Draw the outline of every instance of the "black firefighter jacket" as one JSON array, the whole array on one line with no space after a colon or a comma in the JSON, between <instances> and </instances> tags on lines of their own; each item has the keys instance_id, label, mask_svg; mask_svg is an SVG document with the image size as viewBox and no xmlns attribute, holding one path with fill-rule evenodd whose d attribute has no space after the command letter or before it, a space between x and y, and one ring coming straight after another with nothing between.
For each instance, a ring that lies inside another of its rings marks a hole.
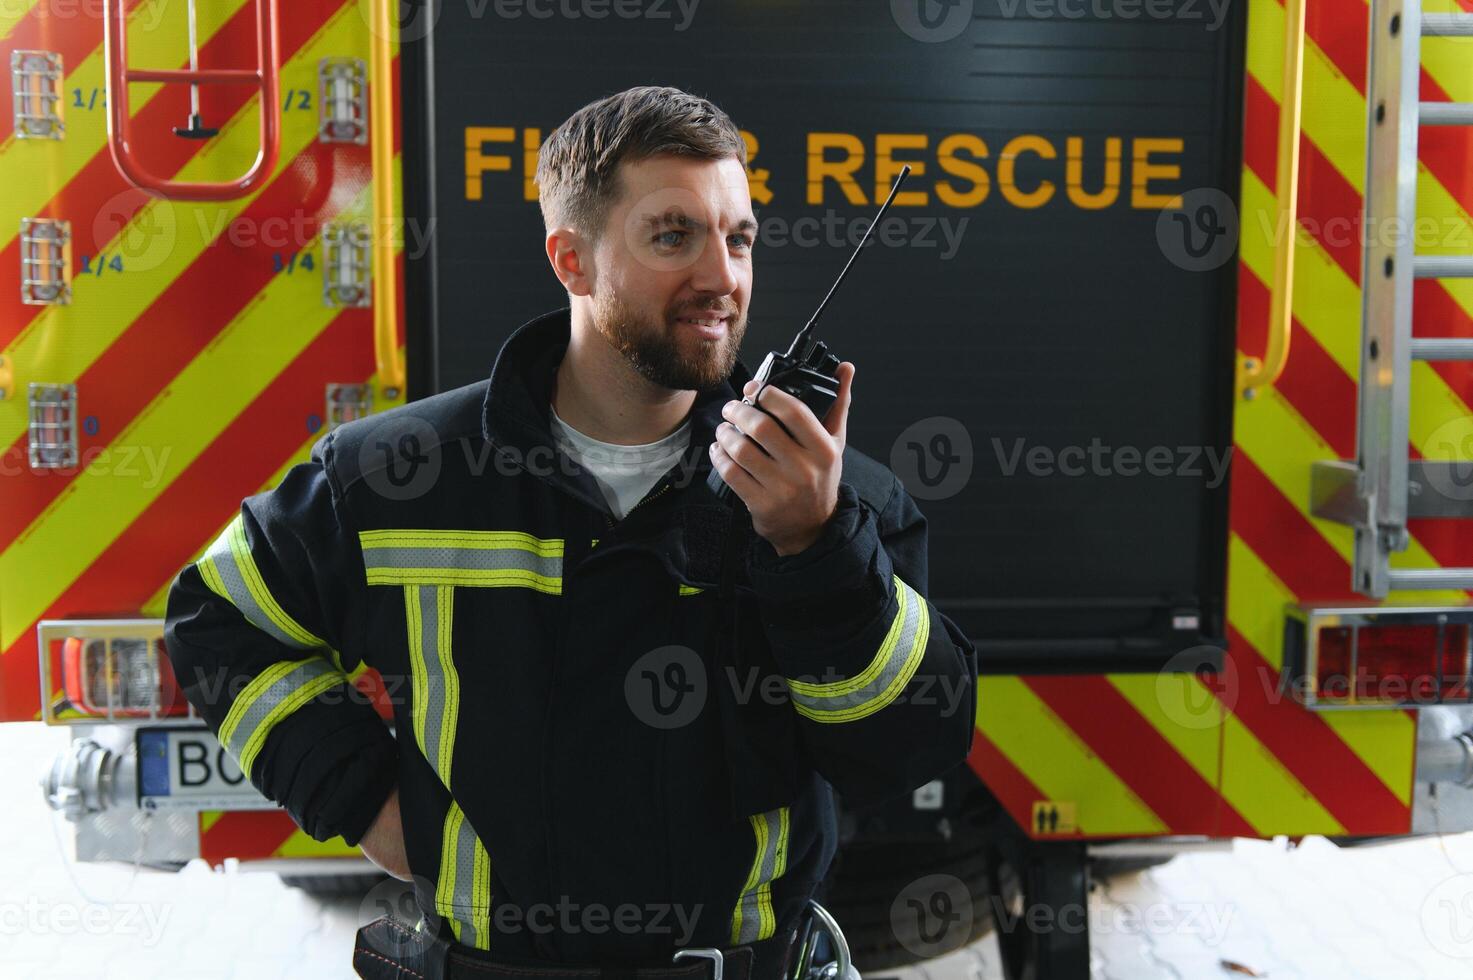
<instances>
[{"instance_id":1,"label":"black firefighter jacket","mask_svg":"<svg viewBox=\"0 0 1473 980\"><path fill-rule=\"evenodd\" d=\"M966 637L928 602L926 521L898 480L882 464L846 448L837 513L812 548L783 558L753 533L746 508L725 506L707 489L708 449L723 406L750 376L739 364L726 384L696 397L690 451L623 520L615 521L591 476L554 449L548 419L552 378L571 334L567 309L527 322L503 346L490 379L337 427L273 491L246 499L236 520L202 558L181 571L167 599L166 651L189 699L257 788L315 838L357 843L397 782L417 902L437 933L475 948L571 964L665 964L676 946L731 946L788 930L828 869L837 843L832 787L847 804L868 804L908 792L965 759L974 726L975 654ZM393 731L350 683L371 666L393 702Z\"/></svg>"}]
</instances>

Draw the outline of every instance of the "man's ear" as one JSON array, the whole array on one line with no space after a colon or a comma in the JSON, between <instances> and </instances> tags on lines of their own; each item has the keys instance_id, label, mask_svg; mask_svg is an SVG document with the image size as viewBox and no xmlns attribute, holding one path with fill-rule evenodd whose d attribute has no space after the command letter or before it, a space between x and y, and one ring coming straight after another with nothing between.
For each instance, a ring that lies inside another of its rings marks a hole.
<instances>
[{"instance_id":1,"label":"man's ear","mask_svg":"<svg viewBox=\"0 0 1473 980\"><path fill-rule=\"evenodd\" d=\"M570 294L580 296L590 295L592 290L593 260L593 249L581 235L569 228L561 227L549 230L545 243L546 254L559 281Z\"/></svg>"}]
</instances>

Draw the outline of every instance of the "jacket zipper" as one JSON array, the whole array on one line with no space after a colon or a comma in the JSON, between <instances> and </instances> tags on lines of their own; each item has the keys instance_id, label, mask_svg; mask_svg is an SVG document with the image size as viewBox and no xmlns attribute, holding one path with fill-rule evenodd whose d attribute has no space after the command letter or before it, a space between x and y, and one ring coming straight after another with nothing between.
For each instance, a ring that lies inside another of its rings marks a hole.
<instances>
[{"instance_id":1,"label":"jacket zipper","mask_svg":"<svg viewBox=\"0 0 1473 980\"><path fill-rule=\"evenodd\" d=\"M641 506L657 498L667 491L671 488L671 484L665 483L657 489L648 494L638 502L624 515L625 519ZM608 527L612 527L615 523L610 515L605 514L606 523Z\"/></svg>"}]
</instances>

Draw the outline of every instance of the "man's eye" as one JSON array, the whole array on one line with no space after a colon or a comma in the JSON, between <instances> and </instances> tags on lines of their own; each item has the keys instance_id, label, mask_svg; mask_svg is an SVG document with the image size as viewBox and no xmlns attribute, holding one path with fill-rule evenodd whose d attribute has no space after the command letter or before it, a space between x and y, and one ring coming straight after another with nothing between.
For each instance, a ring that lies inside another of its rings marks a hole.
<instances>
[{"instance_id":1,"label":"man's eye","mask_svg":"<svg viewBox=\"0 0 1473 980\"><path fill-rule=\"evenodd\" d=\"M741 234L738 234L730 236L730 245L739 248L751 248L753 244L752 240L746 236Z\"/></svg>"},{"instance_id":2,"label":"man's eye","mask_svg":"<svg viewBox=\"0 0 1473 980\"><path fill-rule=\"evenodd\" d=\"M656 244L666 248L676 248L684 241L684 237L689 233L681 230L670 230L656 234L655 241Z\"/></svg>"}]
</instances>

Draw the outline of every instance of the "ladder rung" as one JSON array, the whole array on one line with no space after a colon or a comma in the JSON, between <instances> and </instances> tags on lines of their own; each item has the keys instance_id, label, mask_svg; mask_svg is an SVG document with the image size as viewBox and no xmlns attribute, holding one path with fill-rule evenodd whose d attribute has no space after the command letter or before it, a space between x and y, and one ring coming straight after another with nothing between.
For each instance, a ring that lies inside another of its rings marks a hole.
<instances>
[{"instance_id":1,"label":"ladder rung","mask_svg":"<svg viewBox=\"0 0 1473 980\"><path fill-rule=\"evenodd\" d=\"M1412 359L1426 361L1450 361L1473 360L1473 338L1412 338L1410 349Z\"/></svg>"},{"instance_id":2,"label":"ladder rung","mask_svg":"<svg viewBox=\"0 0 1473 980\"><path fill-rule=\"evenodd\" d=\"M1419 124L1424 125L1447 125L1452 126L1473 125L1473 103L1437 102L1419 102Z\"/></svg>"},{"instance_id":3,"label":"ladder rung","mask_svg":"<svg viewBox=\"0 0 1473 980\"><path fill-rule=\"evenodd\" d=\"M1389 585L1392 590L1403 589L1423 590L1438 589L1473 589L1473 568L1438 568L1434 569L1389 569Z\"/></svg>"},{"instance_id":4,"label":"ladder rung","mask_svg":"<svg viewBox=\"0 0 1473 980\"><path fill-rule=\"evenodd\" d=\"M1414 278L1456 278L1473 277L1473 255L1436 256L1430 255L1418 255L1414 257L1413 270Z\"/></svg>"},{"instance_id":5,"label":"ladder rung","mask_svg":"<svg viewBox=\"0 0 1473 980\"><path fill-rule=\"evenodd\" d=\"M1473 14L1465 13L1452 13L1448 14L1424 13L1421 20L1423 36L1473 36Z\"/></svg>"}]
</instances>

